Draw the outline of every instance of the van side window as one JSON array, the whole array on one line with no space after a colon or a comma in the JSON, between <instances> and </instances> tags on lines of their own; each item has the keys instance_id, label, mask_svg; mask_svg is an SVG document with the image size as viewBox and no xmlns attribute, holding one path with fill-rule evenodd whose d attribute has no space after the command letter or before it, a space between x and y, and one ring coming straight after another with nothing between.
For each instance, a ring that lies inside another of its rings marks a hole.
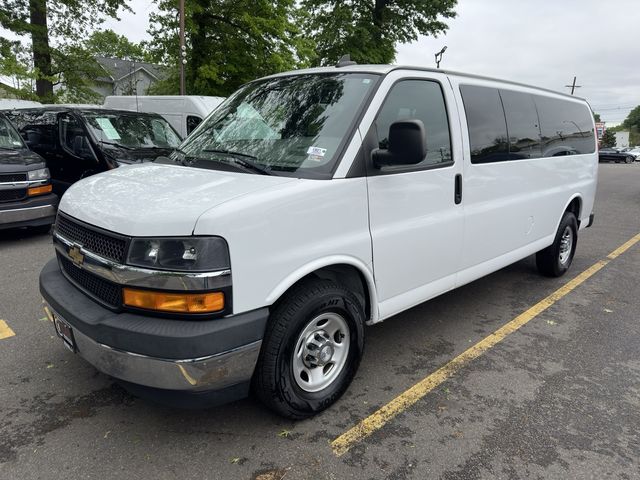
<instances>
[{"instance_id":1,"label":"van side window","mask_svg":"<svg viewBox=\"0 0 640 480\"><path fill-rule=\"evenodd\" d=\"M427 140L427 148L428 152L425 160L415 167L419 167L452 162L450 131L447 114L442 90L440 84L434 81L422 80L404 80L395 84L392 88L379 112L375 122L375 126L379 148L388 148L388 142L389 126L396 121L406 119L419 119L424 123Z\"/></svg>"},{"instance_id":2,"label":"van side window","mask_svg":"<svg viewBox=\"0 0 640 480\"><path fill-rule=\"evenodd\" d=\"M500 95L503 105L507 122L509 141L509 159L519 159L538 158L542 156L541 151L541 135L538 116L532 95L527 93L504 90L500 90Z\"/></svg>"},{"instance_id":3,"label":"van side window","mask_svg":"<svg viewBox=\"0 0 640 480\"><path fill-rule=\"evenodd\" d=\"M187 129L186 132L188 136L203 120L201 117L192 115L188 115L186 119L186 127Z\"/></svg>"},{"instance_id":4,"label":"van side window","mask_svg":"<svg viewBox=\"0 0 640 480\"><path fill-rule=\"evenodd\" d=\"M543 153L545 157L593 153L595 150L595 143L592 119L590 111L585 105L567 100L562 100L536 95L534 99L539 113L542 131Z\"/></svg>"},{"instance_id":5,"label":"van side window","mask_svg":"<svg viewBox=\"0 0 640 480\"><path fill-rule=\"evenodd\" d=\"M87 136L78 120L71 115L67 114L61 114L59 118L60 137L62 145L71 153L78 157L87 159L92 157L92 153Z\"/></svg>"},{"instance_id":6,"label":"van side window","mask_svg":"<svg viewBox=\"0 0 640 480\"><path fill-rule=\"evenodd\" d=\"M509 154L507 129L504 111L498 89L468 85L464 85L460 87L467 119L471 156L471 162L475 164L509 160Z\"/></svg>"}]
</instances>

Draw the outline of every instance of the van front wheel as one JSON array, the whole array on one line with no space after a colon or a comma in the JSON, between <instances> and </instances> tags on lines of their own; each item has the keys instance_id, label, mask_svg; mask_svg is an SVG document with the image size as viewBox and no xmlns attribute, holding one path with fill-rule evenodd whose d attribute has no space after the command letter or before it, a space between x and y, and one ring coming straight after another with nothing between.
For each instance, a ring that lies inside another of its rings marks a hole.
<instances>
[{"instance_id":1,"label":"van front wheel","mask_svg":"<svg viewBox=\"0 0 640 480\"><path fill-rule=\"evenodd\" d=\"M576 217L572 212L565 212L563 216L556 234L553 244L537 253L536 258L537 267L540 273L546 276L555 277L561 277L569 268L576 250L578 229Z\"/></svg>"},{"instance_id":2,"label":"van front wheel","mask_svg":"<svg viewBox=\"0 0 640 480\"><path fill-rule=\"evenodd\" d=\"M332 405L344 392L352 381L363 353L365 316L362 306L354 294L341 285L329 280L314 279L305 281L292 289L274 309L270 317L253 381L254 392L264 404L279 414L292 419L302 419L313 415Z\"/></svg>"}]
</instances>

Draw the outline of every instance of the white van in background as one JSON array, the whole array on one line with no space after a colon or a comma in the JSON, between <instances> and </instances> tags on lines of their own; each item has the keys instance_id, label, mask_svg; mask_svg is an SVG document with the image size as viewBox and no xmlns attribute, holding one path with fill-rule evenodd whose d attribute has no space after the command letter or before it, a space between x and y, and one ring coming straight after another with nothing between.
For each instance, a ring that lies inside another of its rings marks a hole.
<instances>
[{"instance_id":1,"label":"white van in background","mask_svg":"<svg viewBox=\"0 0 640 480\"><path fill-rule=\"evenodd\" d=\"M43 105L40 102L27 100L13 99L0 99L0 110L8 110L26 108L39 107Z\"/></svg>"},{"instance_id":2,"label":"white van in background","mask_svg":"<svg viewBox=\"0 0 640 480\"><path fill-rule=\"evenodd\" d=\"M205 96L177 96L107 96L103 104L107 108L130 110L141 112L157 113L164 117L184 139L223 101L225 97Z\"/></svg>"}]
</instances>

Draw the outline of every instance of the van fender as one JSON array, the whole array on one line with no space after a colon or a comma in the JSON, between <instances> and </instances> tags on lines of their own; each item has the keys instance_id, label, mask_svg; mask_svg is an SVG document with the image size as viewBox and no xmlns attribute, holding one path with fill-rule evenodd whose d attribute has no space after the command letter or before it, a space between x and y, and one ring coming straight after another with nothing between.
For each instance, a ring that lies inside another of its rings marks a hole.
<instances>
[{"instance_id":1,"label":"van fender","mask_svg":"<svg viewBox=\"0 0 640 480\"><path fill-rule=\"evenodd\" d=\"M556 225L559 226L562 219L562 217L567 210L570 204L577 198L580 200L580 215L582 215L583 201L582 193L578 192L573 194L565 204L565 205L556 222ZM577 218L578 222L580 222L580 218ZM555 235L555 231L554 234L552 235Z\"/></svg>"},{"instance_id":2,"label":"van fender","mask_svg":"<svg viewBox=\"0 0 640 480\"><path fill-rule=\"evenodd\" d=\"M304 277L320 269L334 265L349 265L355 267L364 277L368 291L370 304L371 317L366 324L372 324L379 321L378 300L374 277L371 268L359 259L353 256L341 255L333 255L314 260L300 267L282 279L266 298L265 305L273 305L287 290Z\"/></svg>"}]
</instances>

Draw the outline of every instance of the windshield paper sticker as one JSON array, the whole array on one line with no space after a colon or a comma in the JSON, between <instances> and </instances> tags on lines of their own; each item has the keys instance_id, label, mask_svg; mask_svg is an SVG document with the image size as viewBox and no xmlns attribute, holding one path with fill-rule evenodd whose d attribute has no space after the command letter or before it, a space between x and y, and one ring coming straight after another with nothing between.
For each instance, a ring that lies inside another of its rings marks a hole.
<instances>
[{"instance_id":1,"label":"windshield paper sticker","mask_svg":"<svg viewBox=\"0 0 640 480\"><path fill-rule=\"evenodd\" d=\"M327 149L318 147L310 146L307 151L307 155L311 155L317 157L324 157L326 153Z\"/></svg>"},{"instance_id":2,"label":"windshield paper sticker","mask_svg":"<svg viewBox=\"0 0 640 480\"><path fill-rule=\"evenodd\" d=\"M121 138L118 133L113 126L108 118L96 118L96 120L106 137L110 140L120 140Z\"/></svg>"}]
</instances>

